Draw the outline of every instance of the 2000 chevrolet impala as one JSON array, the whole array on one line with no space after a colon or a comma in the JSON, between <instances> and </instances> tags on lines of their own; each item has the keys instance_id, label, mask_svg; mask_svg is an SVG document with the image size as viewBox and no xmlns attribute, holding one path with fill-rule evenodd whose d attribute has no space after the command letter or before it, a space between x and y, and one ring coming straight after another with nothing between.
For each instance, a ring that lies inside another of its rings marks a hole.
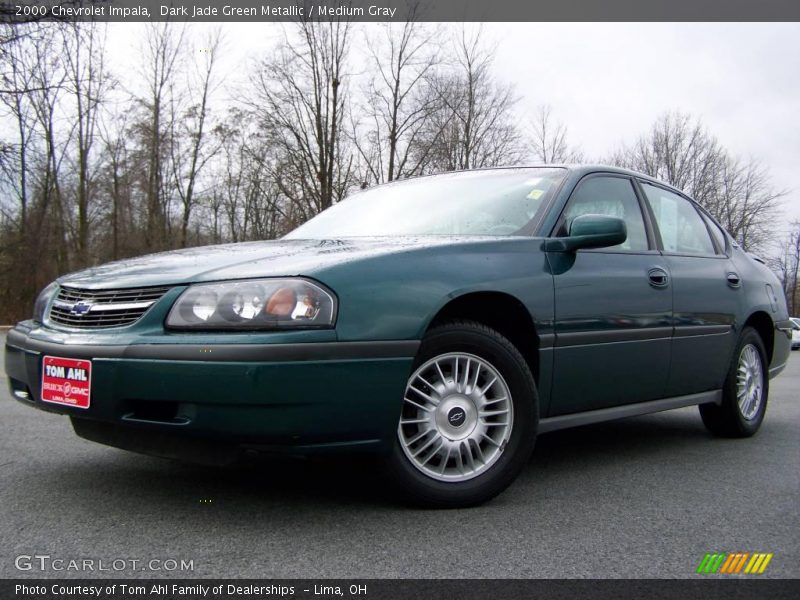
<instances>
[{"instance_id":1,"label":"2000 chevrolet impala","mask_svg":"<svg viewBox=\"0 0 800 600\"><path fill-rule=\"evenodd\" d=\"M65 276L44 289L36 302L33 319L19 323L7 336L6 367L14 397L34 407L69 415L79 436L133 451L212 462L228 461L244 450L300 452L366 449L383 455L392 480L415 501L434 506L463 506L485 501L509 485L530 456L537 433L697 404L704 424L715 435L739 437L754 435L766 415L769 379L783 370L790 351L791 324L778 280L760 261L750 256L699 206L675 189L640 174L603 167L544 167L472 171L412 179L366 190L330 208L280 240L181 250L117 262Z\"/></svg>"}]
</instances>

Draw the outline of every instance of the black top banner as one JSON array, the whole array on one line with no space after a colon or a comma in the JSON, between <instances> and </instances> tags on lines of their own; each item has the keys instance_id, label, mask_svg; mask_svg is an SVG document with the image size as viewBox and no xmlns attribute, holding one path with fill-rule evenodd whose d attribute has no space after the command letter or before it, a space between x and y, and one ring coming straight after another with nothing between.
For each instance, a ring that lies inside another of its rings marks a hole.
<instances>
[{"instance_id":1,"label":"black top banner","mask_svg":"<svg viewBox=\"0 0 800 600\"><path fill-rule=\"evenodd\" d=\"M305 20L348 20L356 22L404 22L410 20L436 22L748 22L800 21L800 0L500 0L163 0L0 0L0 18L6 21L17 22L49 20L131 22L161 21L196 22L259 22Z\"/></svg>"}]
</instances>

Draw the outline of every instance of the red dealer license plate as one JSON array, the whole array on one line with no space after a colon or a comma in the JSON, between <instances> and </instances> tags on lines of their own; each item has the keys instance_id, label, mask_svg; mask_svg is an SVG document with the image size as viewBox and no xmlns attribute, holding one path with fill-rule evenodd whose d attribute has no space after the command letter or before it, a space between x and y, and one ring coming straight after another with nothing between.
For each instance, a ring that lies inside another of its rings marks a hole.
<instances>
[{"instance_id":1,"label":"red dealer license plate","mask_svg":"<svg viewBox=\"0 0 800 600\"><path fill-rule=\"evenodd\" d=\"M43 357L41 396L43 401L85 409L89 407L90 403L91 371L91 361L56 357L50 356Z\"/></svg>"}]
</instances>

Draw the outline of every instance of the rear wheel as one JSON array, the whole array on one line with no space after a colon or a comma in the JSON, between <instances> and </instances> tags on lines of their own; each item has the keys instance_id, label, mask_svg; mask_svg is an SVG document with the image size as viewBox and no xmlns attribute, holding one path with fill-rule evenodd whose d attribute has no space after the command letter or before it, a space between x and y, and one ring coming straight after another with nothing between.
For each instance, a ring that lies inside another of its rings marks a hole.
<instances>
[{"instance_id":1,"label":"rear wheel","mask_svg":"<svg viewBox=\"0 0 800 600\"><path fill-rule=\"evenodd\" d=\"M723 396L721 404L704 404L699 407L703 423L709 431L716 435L724 437L749 437L756 433L762 423L766 410L769 386L766 352L761 338L755 329L747 327L743 330L733 356L723 388Z\"/></svg>"},{"instance_id":2,"label":"rear wheel","mask_svg":"<svg viewBox=\"0 0 800 600\"><path fill-rule=\"evenodd\" d=\"M535 383L525 360L513 345L496 331L478 323L465 321L448 323L431 330L424 338L412 373L408 380L389 468L393 480L403 494L415 503L435 507L461 507L481 503L498 494L512 482L528 459L534 443L538 409Z\"/></svg>"}]
</instances>

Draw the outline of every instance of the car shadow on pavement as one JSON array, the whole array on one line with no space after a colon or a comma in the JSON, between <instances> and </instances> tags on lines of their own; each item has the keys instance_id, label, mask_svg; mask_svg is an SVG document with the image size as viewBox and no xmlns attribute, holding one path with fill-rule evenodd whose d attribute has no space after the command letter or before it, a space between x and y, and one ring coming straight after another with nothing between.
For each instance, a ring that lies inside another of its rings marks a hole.
<instances>
[{"instance_id":1,"label":"car shadow on pavement","mask_svg":"<svg viewBox=\"0 0 800 600\"><path fill-rule=\"evenodd\" d=\"M529 466L535 470L538 464L572 470L578 462L583 466L587 459L602 464L611 458L632 457L646 461L647 457L666 452L672 453L688 444L698 444L705 452L706 445L718 441L705 430L696 407L686 409L607 422L548 433L539 436Z\"/></svg>"},{"instance_id":2,"label":"car shadow on pavement","mask_svg":"<svg viewBox=\"0 0 800 600\"><path fill-rule=\"evenodd\" d=\"M172 504L176 508L194 504L201 510L236 507L238 511L246 507L340 505L374 507L402 506L376 460L363 456L314 457L305 459L280 457L256 457L229 467L207 467L141 456L84 442L90 460L70 461L66 474L63 469L48 471L54 480L47 487L81 495L91 495L100 489L120 499L135 497L138 503L152 502L163 509ZM546 477L548 484L557 486L559 477L600 475L606 466L623 460L645 463L661 454L669 460L680 447L703 454L714 440L704 430L695 411L691 416L679 411L672 414L641 417L550 433L540 436L531 459L519 479L531 481ZM503 502L502 496L493 502Z\"/></svg>"}]
</instances>

